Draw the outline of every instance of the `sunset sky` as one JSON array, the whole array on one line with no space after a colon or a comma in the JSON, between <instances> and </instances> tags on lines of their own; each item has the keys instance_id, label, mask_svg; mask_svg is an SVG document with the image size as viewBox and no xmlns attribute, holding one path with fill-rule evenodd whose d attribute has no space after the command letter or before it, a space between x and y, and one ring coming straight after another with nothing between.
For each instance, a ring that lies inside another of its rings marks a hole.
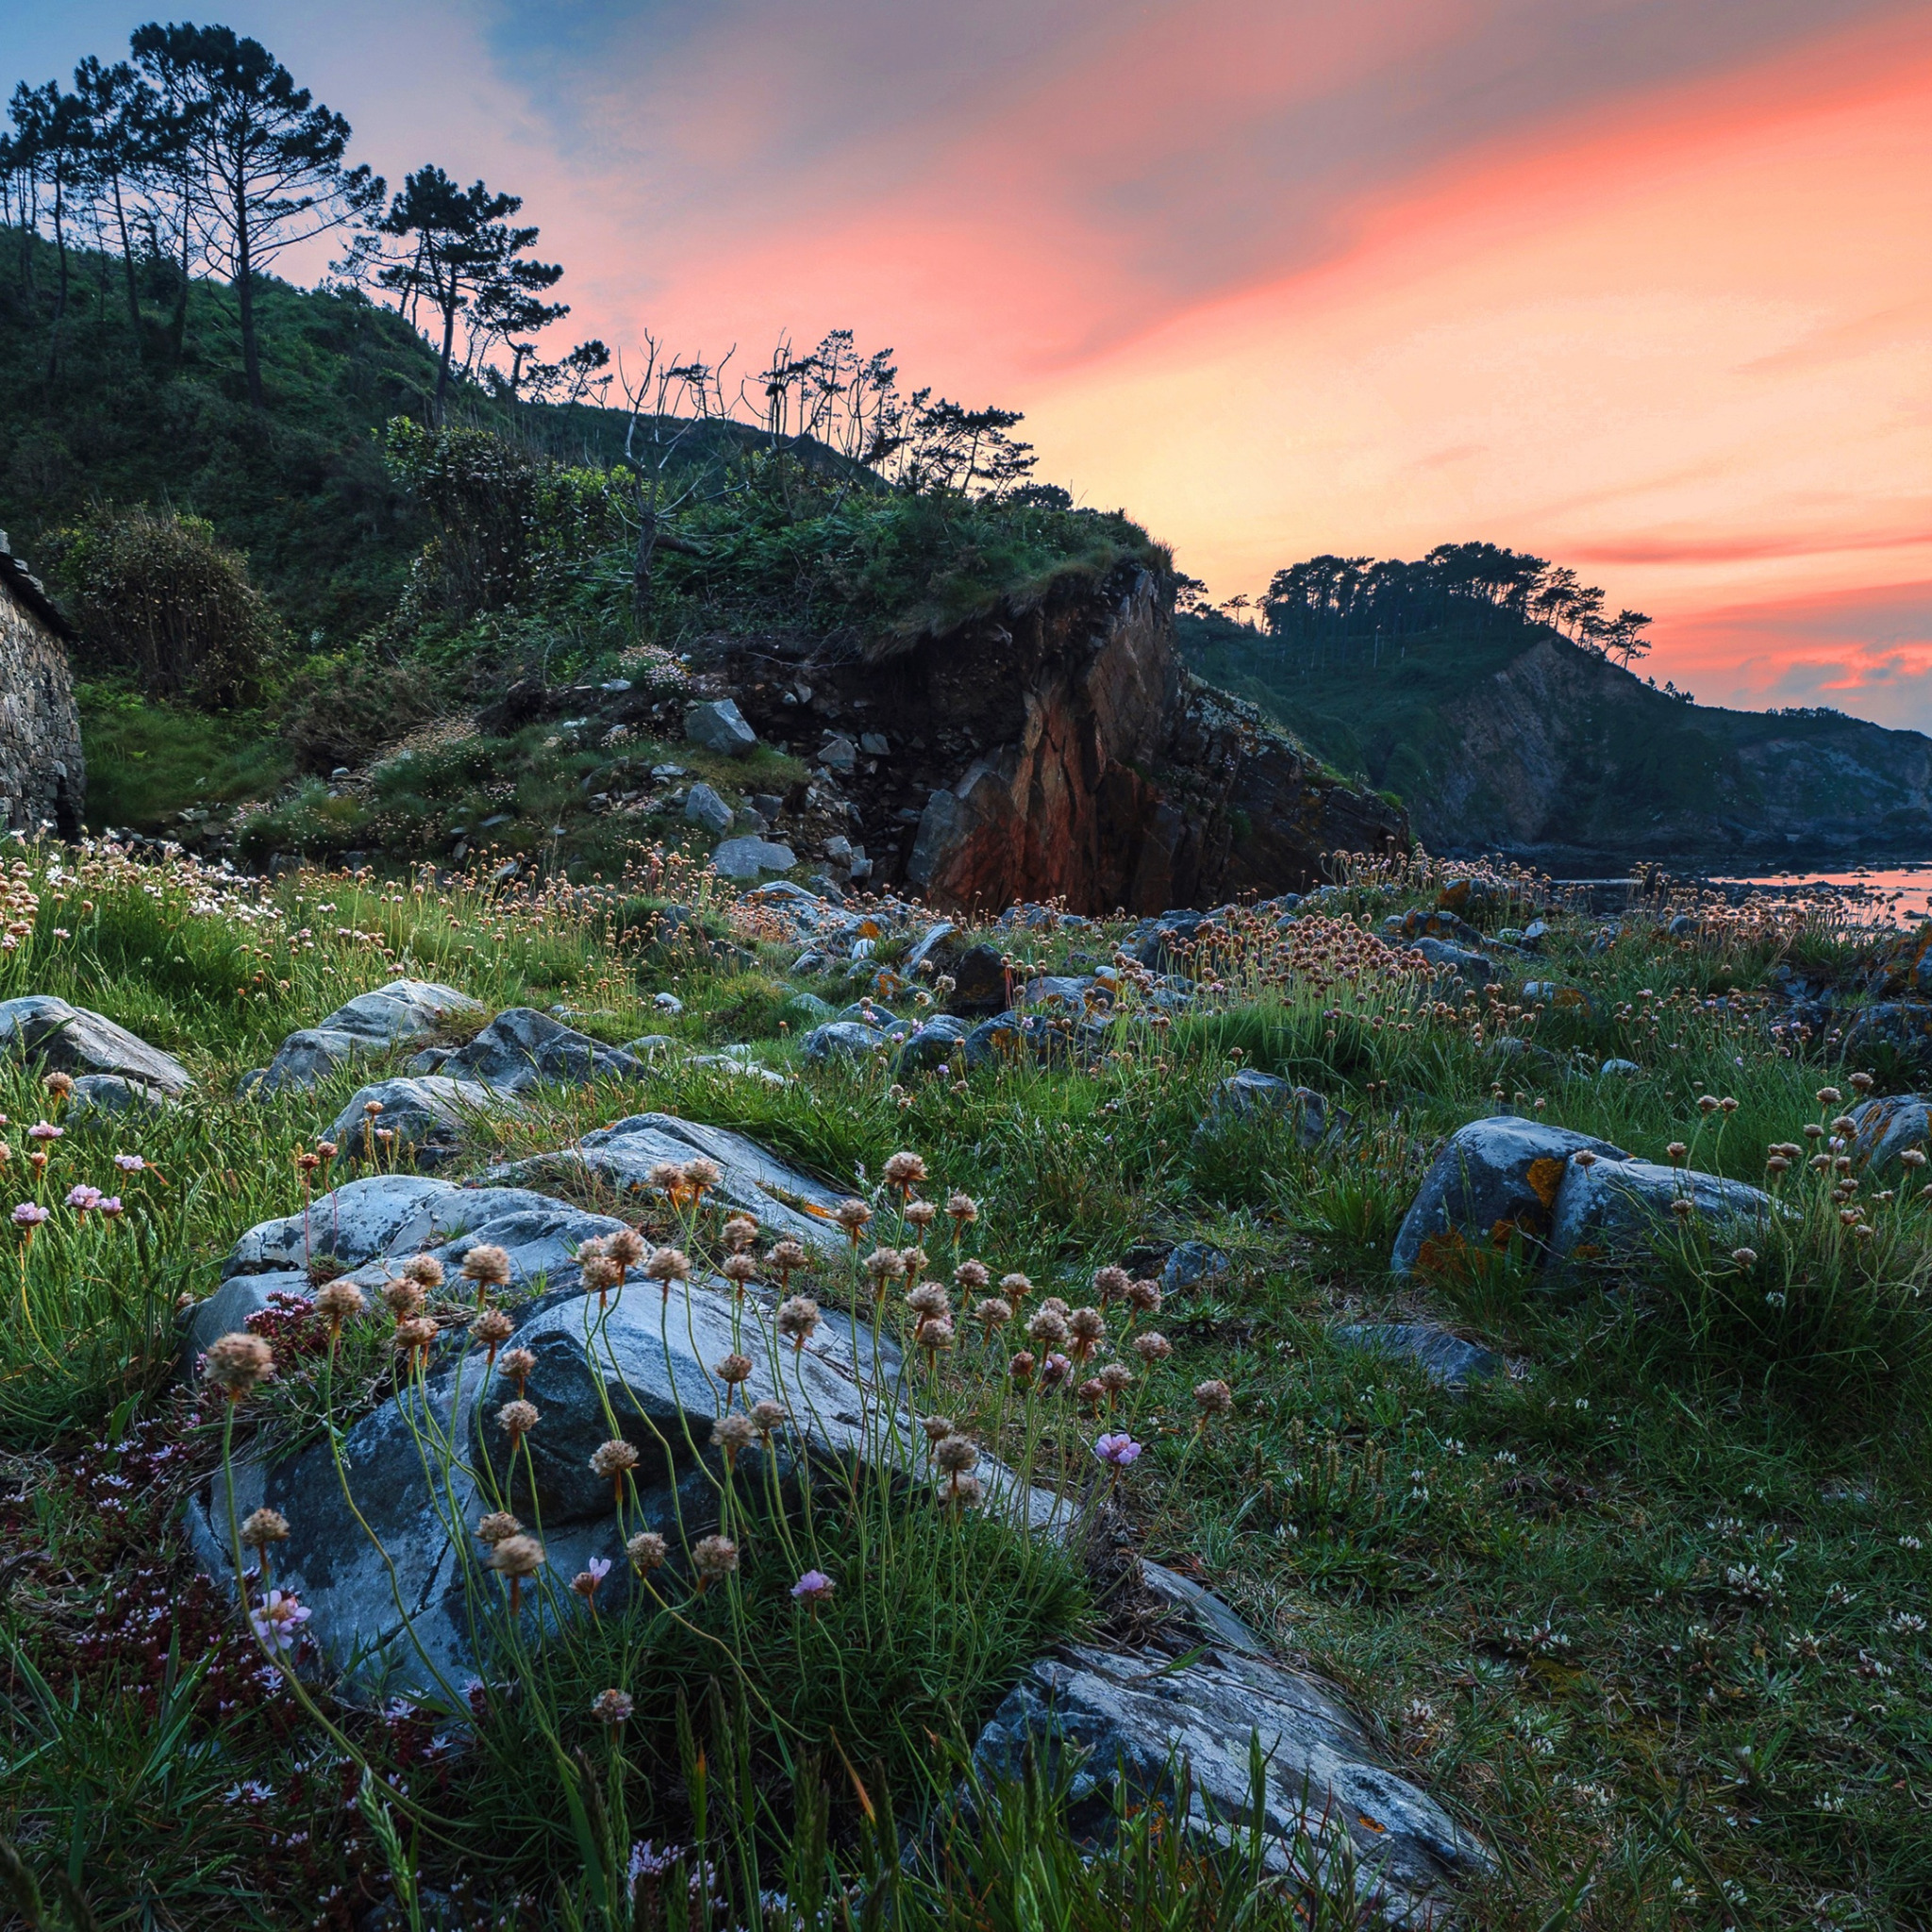
<instances>
[{"instance_id":1,"label":"sunset sky","mask_svg":"<svg viewBox=\"0 0 1932 1932\"><path fill-rule=\"evenodd\" d=\"M1221 595L1260 589L1274 567L1321 551L1413 556L1442 541L1481 538L1561 559L1655 618L1653 669L1713 702L1829 705L1932 730L1932 7L1852 0L341 0L329 8L250 0L204 13L261 38L357 129L356 155L393 179L426 159L523 194L575 310L558 335L632 345L646 327L684 353L761 355L782 327L803 341L842 325L948 396L1024 408L1042 475L1092 505L1128 508ZM146 11L101 0L1 1L8 71L36 80L119 50Z\"/></svg>"}]
</instances>

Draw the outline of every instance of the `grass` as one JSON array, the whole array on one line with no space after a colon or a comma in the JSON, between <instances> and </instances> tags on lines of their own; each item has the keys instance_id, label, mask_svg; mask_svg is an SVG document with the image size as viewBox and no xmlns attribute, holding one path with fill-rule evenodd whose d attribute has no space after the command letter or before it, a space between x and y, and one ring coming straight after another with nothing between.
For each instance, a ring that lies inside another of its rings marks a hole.
<instances>
[{"instance_id":1,"label":"grass","mask_svg":"<svg viewBox=\"0 0 1932 1932\"><path fill-rule=\"evenodd\" d=\"M152 699L108 684L82 684L76 692L88 773L87 813L92 826L179 832L179 813L195 808L271 797L291 777L294 765L284 748L249 720L235 720Z\"/></svg>"},{"instance_id":2,"label":"grass","mask_svg":"<svg viewBox=\"0 0 1932 1932\"><path fill-rule=\"evenodd\" d=\"M1932 1924L1932 1733L1924 1206L1861 1193L1873 1237L1847 1234L1828 1190L1801 1170L1777 1183L1793 1210L1747 1266L1689 1239L1558 1289L1517 1252L1453 1278L1397 1285L1385 1273L1392 1232L1441 1138L1497 1104L1743 1179L1833 1108L1815 1096L1854 1070L1770 1029L1769 975L1789 958L1849 989L1870 973L1872 941L1712 914L1688 944L1632 923L1607 951L1571 917L1489 997L1427 1004L1376 967L1372 928L1440 883L1425 867L1365 874L1279 944L1238 930L1192 1012L1163 1025L1122 1021L1092 1068L1018 1066L899 1081L878 1063L806 1066L785 1002L807 990L837 1008L858 988L843 972L806 979L699 874L640 853L629 877L508 891L362 884L313 872L264 884L32 854L12 890L32 929L0 965L6 990L61 992L185 1058L198 1083L186 1108L142 1126L75 1126L34 1181L19 1129L50 1106L26 1068L0 1077L22 1198L114 1179L114 1152L144 1155L113 1231L57 1212L16 1257L0 1340L0 1701L9 1840L48 1926L347 1924L373 1902L421 1892L426 1924L601 1924L615 1846L684 1846L653 1911L728 1846L732 1899L782 1889L810 1924L843 1924L835 1884L878 1902L874 1924L935 1929L1356 1924L1310 1847L1288 1881L1163 1825L1158 1804L1116 1818L1105 1855L1088 1858L1051 1774L956 1806L963 1746L1030 1655L1106 1613L1080 1565L1039 1561L989 1521L974 1545L884 1496L900 1556L870 1569L855 1549L863 1515L827 1515L821 1562L842 1585L823 1623L791 1604L776 1516L751 1515L733 1614L608 1618L545 1652L515 1698L466 1728L433 1709L316 1706L354 1744L345 1752L275 1678L183 1554L175 1511L220 1455L173 1384L175 1300L207 1292L238 1234L300 1199L293 1164L367 1071L267 1103L230 1100L235 1076L352 992L408 972L453 983L491 1007L568 1001L602 1039L667 1031L693 1049L746 1041L780 1086L672 1058L644 1090L558 1090L479 1126L467 1169L550 1149L621 1111L655 1108L739 1128L837 1186L869 1188L902 1146L980 1201L979 1251L1076 1303L1103 1262L1144 1271L1174 1241L1205 1240L1229 1261L1159 1311L1175 1354L1136 1385L1131 1426L1150 1447L1123 1487L1119 1536L1219 1589L1280 1654L1340 1685L1405 1767L1491 1843L1499 1864L1458 1907L1481 1928L1843 1925L1905 1930ZM1435 1319L1502 1354L1512 1371L1458 1396L1330 1339L1339 1319ZM1216 1085L1244 1064L1316 1087L1351 1123L1314 1149L1263 1115L1197 1134ZM969 1328L933 1404L1018 1454L991 1351ZM758 958L756 967L654 947L648 913L686 902ZM618 1767L584 1707L620 1669L640 1705ZM1109 933L1000 934L1043 968L1106 953ZM1188 1391L1213 1375L1236 1390L1234 1415L1197 1438ZM1589 1001L1539 1008L1520 993L1531 977L1574 986ZM1050 1460L1082 1438L1056 1410L1036 1446Z\"/></svg>"}]
</instances>

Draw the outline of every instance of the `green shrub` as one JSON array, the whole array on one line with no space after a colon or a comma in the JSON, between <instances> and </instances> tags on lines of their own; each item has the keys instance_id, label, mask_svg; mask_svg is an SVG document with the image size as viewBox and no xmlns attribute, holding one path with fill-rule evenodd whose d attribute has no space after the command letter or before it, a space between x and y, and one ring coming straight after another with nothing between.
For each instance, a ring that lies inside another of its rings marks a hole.
<instances>
[{"instance_id":1,"label":"green shrub","mask_svg":"<svg viewBox=\"0 0 1932 1932\"><path fill-rule=\"evenodd\" d=\"M372 754L436 715L439 706L430 677L420 666L375 660L337 661L303 671L291 681L286 699L282 736L302 770L325 774L341 765L360 763Z\"/></svg>"}]
</instances>

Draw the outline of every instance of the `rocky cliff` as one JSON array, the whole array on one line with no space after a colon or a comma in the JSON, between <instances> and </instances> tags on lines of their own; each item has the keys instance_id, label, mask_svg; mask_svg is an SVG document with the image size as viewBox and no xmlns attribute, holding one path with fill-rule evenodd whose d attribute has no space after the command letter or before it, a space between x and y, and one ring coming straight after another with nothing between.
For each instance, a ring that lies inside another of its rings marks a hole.
<instances>
[{"instance_id":1,"label":"rocky cliff","mask_svg":"<svg viewBox=\"0 0 1932 1932\"><path fill-rule=\"evenodd\" d=\"M24 563L12 555L4 532L0 532L0 816L8 829L32 830L48 824L69 838L80 832L85 776L79 725L65 647L66 624Z\"/></svg>"},{"instance_id":2,"label":"rocky cliff","mask_svg":"<svg viewBox=\"0 0 1932 1932\"><path fill-rule=\"evenodd\" d=\"M1155 574L1129 565L1099 583L1061 581L1024 608L1007 607L945 635L920 640L882 660L764 640L758 650L734 649L720 668L761 737L780 739L836 775L847 746L855 755L842 781L878 883L912 885L947 908L1003 907L1017 900L1063 897L1075 911L1146 911L1307 887L1321 877L1324 856L1337 849L1381 850L1407 843L1404 815L1378 796L1350 789L1254 710L1188 676L1175 655L1169 587Z\"/></svg>"}]
</instances>

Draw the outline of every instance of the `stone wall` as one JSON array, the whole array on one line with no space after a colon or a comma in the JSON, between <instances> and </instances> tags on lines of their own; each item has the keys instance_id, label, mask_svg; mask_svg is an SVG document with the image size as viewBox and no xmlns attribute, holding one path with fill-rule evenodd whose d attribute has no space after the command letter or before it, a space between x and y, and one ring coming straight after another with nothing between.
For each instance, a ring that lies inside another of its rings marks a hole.
<instances>
[{"instance_id":1,"label":"stone wall","mask_svg":"<svg viewBox=\"0 0 1932 1932\"><path fill-rule=\"evenodd\" d=\"M66 626L38 583L11 553L0 532L0 816L8 829L31 832L47 824L68 838L81 831L85 779L78 719L64 641Z\"/></svg>"}]
</instances>

